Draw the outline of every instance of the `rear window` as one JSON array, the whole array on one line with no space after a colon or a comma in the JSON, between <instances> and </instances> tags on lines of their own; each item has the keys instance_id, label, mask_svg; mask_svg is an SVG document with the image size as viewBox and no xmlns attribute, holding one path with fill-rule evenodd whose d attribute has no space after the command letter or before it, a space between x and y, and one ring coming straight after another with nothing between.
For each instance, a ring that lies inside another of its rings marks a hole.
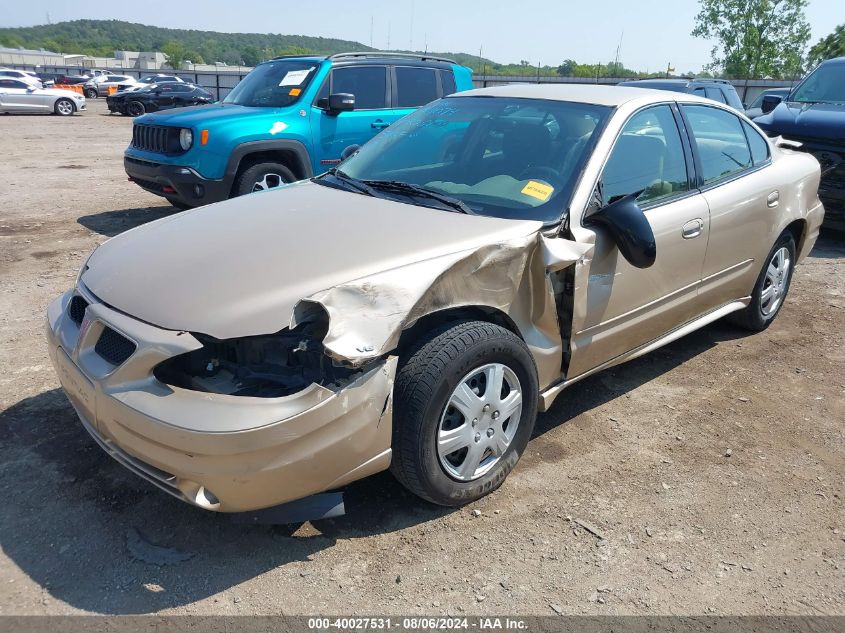
<instances>
[{"instance_id":1,"label":"rear window","mask_svg":"<svg viewBox=\"0 0 845 633\"><path fill-rule=\"evenodd\" d=\"M764 163L769 157L769 146L768 141L764 138L749 124L743 121L743 126L748 140L754 166Z\"/></svg>"}]
</instances>

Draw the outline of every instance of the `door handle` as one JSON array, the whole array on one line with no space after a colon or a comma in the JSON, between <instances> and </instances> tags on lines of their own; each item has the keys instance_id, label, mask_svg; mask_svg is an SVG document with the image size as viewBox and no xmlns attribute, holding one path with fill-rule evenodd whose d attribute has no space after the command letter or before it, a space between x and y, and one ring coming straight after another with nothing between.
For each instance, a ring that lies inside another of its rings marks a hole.
<instances>
[{"instance_id":1,"label":"door handle","mask_svg":"<svg viewBox=\"0 0 845 633\"><path fill-rule=\"evenodd\" d=\"M693 239L701 234L704 226L703 219L697 218L684 224L682 228L682 237L685 239Z\"/></svg>"},{"instance_id":2,"label":"door handle","mask_svg":"<svg viewBox=\"0 0 845 633\"><path fill-rule=\"evenodd\" d=\"M777 207L779 202L779 191L776 190L770 193L767 198L767 206L771 208Z\"/></svg>"},{"instance_id":3,"label":"door handle","mask_svg":"<svg viewBox=\"0 0 845 633\"><path fill-rule=\"evenodd\" d=\"M371 123L371 127L375 129L383 129L389 126L390 124L381 120L382 119L377 119L377 120Z\"/></svg>"}]
</instances>

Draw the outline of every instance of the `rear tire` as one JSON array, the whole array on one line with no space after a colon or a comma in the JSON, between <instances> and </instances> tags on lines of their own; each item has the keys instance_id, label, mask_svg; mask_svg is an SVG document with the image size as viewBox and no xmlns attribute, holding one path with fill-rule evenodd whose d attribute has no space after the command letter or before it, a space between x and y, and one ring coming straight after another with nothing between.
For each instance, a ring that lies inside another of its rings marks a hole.
<instances>
[{"instance_id":1,"label":"rear tire","mask_svg":"<svg viewBox=\"0 0 845 633\"><path fill-rule=\"evenodd\" d=\"M778 239L766 258L751 295L751 301L745 309L730 315L729 320L740 327L757 332L764 330L773 322L783 305L790 287L796 256L796 246L793 236L789 233L784 233Z\"/></svg>"},{"instance_id":2,"label":"rear tire","mask_svg":"<svg viewBox=\"0 0 845 633\"><path fill-rule=\"evenodd\" d=\"M283 164L274 162L260 162L250 166L241 173L236 182L234 193L237 197L245 194L276 188L284 184L293 182L297 180L292 171Z\"/></svg>"},{"instance_id":3,"label":"rear tire","mask_svg":"<svg viewBox=\"0 0 845 633\"><path fill-rule=\"evenodd\" d=\"M460 506L476 500L498 488L517 463L531 436L536 418L539 392L535 364L525 343L506 328L486 322L451 322L434 330L411 350L401 363L394 388L393 451L391 470L399 481L413 493L431 502L446 506Z\"/></svg>"},{"instance_id":4,"label":"rear tire","mask_svg":"<svg viewBox=\"0 0 845 633\"><path fill-rule=\"evenodd\" d=\"M94 99L98 97L98 93L96 89L90 88L84 90L84 96L88 99Z\"/></svg>"},{"instance_id":5,"label":"rear tire","mask_svg":"<svg viewBox=\"0 0 845 633\"><path fill-rule=\"evenodd\" d=\"M67 98L58 98L54 105L54 113L60 116L69 116L75 114L76 108L72 100Z\"/></svg>"},{"instance_id":6,"label":"rear tire","mask_svg":"<svg viewBox=\"0 0 845 633\"><path fill-rule=\"evenodd\" d=\"M126 109L126 114L134 118L142 115L146 113L146 109L143 103L136 101L132 101L127 104Z\"/></svg>"}]
</instances>

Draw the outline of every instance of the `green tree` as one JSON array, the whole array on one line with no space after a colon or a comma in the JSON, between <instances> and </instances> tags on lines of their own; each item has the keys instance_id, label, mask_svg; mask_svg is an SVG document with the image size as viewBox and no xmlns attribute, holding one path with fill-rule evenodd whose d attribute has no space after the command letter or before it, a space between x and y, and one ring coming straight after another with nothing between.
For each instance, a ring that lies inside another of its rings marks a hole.
<instances>
[{"instance_id":1,"label":"green tree","mask_svg":"<svg viewBox=\"0 0 845 633\"><path fill-rule=\"evenodd\" d=\"M789 76L801 71L804 51L810 36L810 28L804 12L808 0L700 0L700 10L695 19L695 26L692 32L693 36L717 40L713 50L713 61L708 67L729 77L750 78Z\"/></svg>"},{"instance_id":2,"label":"green tree","mask_svg":"<svg viewBox=\"0 0 845 633\"><path fill-rule=\"evenodd\" d=\"M841 56L845 56L845 23L836 27L832 33L815 44L809 51L808 60L813 66L827 59Z\"/></svg>"},{"instance_id":3,"label":"green tree","mask_svg":"<svg viewBox=\"0 0 845 633\"><path fill-rule=\"evenodd\" d=\"M169 41L161 46L161 51L165 56L168 63L174 70L180 69L184 61L187 59L185 47L181 43L174 41Z\"/></svg>"},{"instance_id":4,"label":"green tree","mask_svg":"<svg viewBox=\"0 0 845 633\"><path fill-rule=\"evenodd\" d=\"M571 59L567 59L562 62L557 69L557 74L566 77L570 77L574 75L575 69L578 65L577 62Z\"/></svg>"}]
</instances>

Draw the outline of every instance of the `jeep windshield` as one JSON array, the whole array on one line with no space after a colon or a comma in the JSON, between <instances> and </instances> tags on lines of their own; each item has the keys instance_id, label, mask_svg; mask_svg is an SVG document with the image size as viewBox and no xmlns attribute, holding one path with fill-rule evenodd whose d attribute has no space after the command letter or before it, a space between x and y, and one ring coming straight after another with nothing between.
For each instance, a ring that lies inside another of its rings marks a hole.
<instances>
[{"instance_id":1,"label":"jeep windshield","mask_svg":"<svg viewBox=\"0 0 845 633\"><path fill-rule=\"evenodd\" d=\"M528 219L551 223L558 221L568 208L572 192L595 139L611 109L603 106L550 100L474 97L452 97L435 102L400 120L380 133L341 165L338 171L320 177L317 182L346 188L360 193L476 214L513 219Z\"/></svg>"},{"instance_id":2,"label":"jeep windshield","mask_svg":"<svg viewBox=\"0 0 845 633\"><path fill-rule=\"evenodd\" d=\"M802 103L824 103L845 104L845 64L841 63L825 64L820 66L803 81L792 93L790 101Z\"/></svg>"},{"instance_id":3,"label":"jeep windshield","mask_svg":"<svg viewBox=\"0 0 845 633\"><path fill-rule=\"evenodd\" d=\"M223 103L252 107L285 107L297 101L316 73L320 62L301 60L276 60L259 65L252 71L223 99Z\"/></svg>"}]
</instances>

